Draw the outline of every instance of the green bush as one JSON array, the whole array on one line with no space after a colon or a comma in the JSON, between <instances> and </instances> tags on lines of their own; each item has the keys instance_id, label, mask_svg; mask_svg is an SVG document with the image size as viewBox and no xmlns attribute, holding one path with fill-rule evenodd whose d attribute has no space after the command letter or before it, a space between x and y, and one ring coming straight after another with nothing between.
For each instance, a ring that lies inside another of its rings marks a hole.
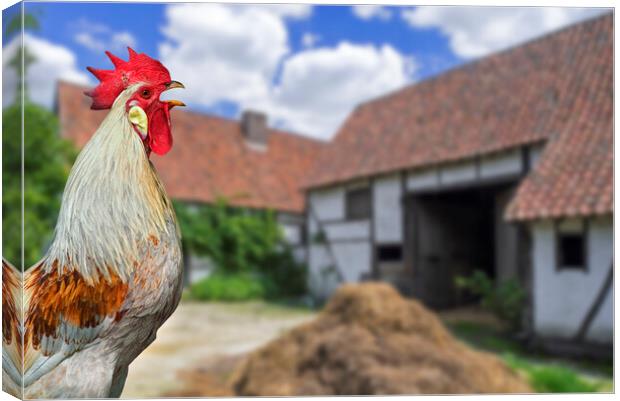
<instances>
[{"instance_id":1,"label":"green bush","mask_svg":"<svg viewBox=\"0 0 620 401\"><path fill-rule=\"evenodd\" d=\"M305 266L296 262L290 249L283 246L278 250L267 254L262 263L258 267L265 289L265 297L270 299L277 298L286 298L293 297L305 294L307 289L306 285L307 281L307 270Z\"/></svg>"},{"instance_id":2,"label":"green bush","mask_svg":"<svg viewBox=\"0 0 620 401\"><path fill-rule=\"evenodd\" d=\"M194 299L209 301L215 300L226 301L241 301L264 298L265 292L264 284L260 278L255 277L245 274L214 274L194 284L190 288L190 297Z\"/></svg>"},{"instance_id":3,"label":"green bush","mask_svg":"<svg viewBox=\"0 0 620 401\"><path fill-rule=\"evenodd\" d=\"M525 299L525 292L519 283L514 278L497 284L482 271L476 269L471 276L467 277L460 276L455 278L455 285L459 288L467 290L473 294L481 297L481 305L486 309L492 312L499 318L507 323L514 329L520 327L522 313Z\"/></svg>"},{"instance_id":4,"label":"green bush","mask_svg":"<svg viewBox=\"0 0 620 401\"><path fill-rule=\"evenodd\" d=\"M295 261L290 248L285 242L279 225L273 212L269 211L252 211L229 207L223 198L212 205L189 205L179 202L174 202L183 236L183 242L185 250L197 255L208 257L215 267L214 276L208 278L214 282L200 285L217 286L223 283L232 283L236 285L242 281L259 282L262 289L260 297L271 298L294 297L306 293L306 268ZM216 289L209 287L212 294L218 293ZM251 292L258 297L258 291Z\"/></svg>"}]
</instances>

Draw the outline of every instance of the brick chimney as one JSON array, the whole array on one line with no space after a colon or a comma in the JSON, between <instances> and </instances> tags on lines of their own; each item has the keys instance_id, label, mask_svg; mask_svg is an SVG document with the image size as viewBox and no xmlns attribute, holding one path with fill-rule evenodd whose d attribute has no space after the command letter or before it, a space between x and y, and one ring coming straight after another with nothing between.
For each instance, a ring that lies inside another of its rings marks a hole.
<instances>
[{"instance_id":1,"label":"brick chimney","mask_svg":"<svg viewBox=\"0 0 620 401\"><path fill-rule=\"evenodd\" d=\"M266 146L269 132L267 124L267 116L263 113L255 111L247 110L243 112L241 120L241 126L242 132L245 138L249 143L259 145Z\"/></svg>"}]
</instances>

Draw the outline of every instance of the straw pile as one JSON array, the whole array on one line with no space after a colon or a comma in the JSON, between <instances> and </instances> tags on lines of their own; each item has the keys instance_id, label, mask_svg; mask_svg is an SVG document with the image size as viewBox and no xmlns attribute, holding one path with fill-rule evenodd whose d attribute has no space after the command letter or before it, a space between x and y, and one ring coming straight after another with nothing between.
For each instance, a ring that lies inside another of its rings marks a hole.
<instances>
[{"instance_id":1,"label":"straw pile","mask_svg":"<svg viewBox=\"0 0 620 401\"><path fill-rule=\"evenodd\" d=\"M403 299L390 285L375 283L342 286L317 319L295 329L244 358L233 374L230 383L234 394L245 396L357 395L406 394L524 393L532 391L526 382L491 354L474 350L453 338L436 316L416 301Z\"/></svg>"}]
</instances>

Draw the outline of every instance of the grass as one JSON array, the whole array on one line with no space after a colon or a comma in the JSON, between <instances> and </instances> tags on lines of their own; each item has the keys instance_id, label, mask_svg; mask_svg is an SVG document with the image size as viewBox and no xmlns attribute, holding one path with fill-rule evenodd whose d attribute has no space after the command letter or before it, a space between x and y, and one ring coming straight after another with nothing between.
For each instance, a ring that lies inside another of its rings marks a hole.
<instances>
[{"instance_id":1,"label":"grass","mask_svg":"<svg viewBox=\"0 0 620 401\"><path fill-rule=\"evenodd\" d=\"M265 298L265 289L260 279L254 276L247 274L218 274L216 273L191 285L189 291L191 297L198 300L209 301L222 301L235 302L252 300Z\"/></svg>"},{"instance_id":2,"label":"grass","mask_svg":"<svg viewBox=\"0 0 620 401\"><path fill-rule=\"evenodd\" d=\"M524 373L533 389L539 393L589 393L603 391L608 391L605 380L588 378L582 375L573 369L553 363L548 364L540 363L535 363L524 358L520 358L510 353L505 353L502 357L506 364L517 371Z\"/></svg>"},{"instance_id":3,"label":"grass","mask_svg":"<svg viewBox=\"0 0 620 401\"><path fill-rule=\"evenodd\" d=\"M526 353L525 348L518 342L507 338L498 330L484 324L465 321L459 321L459 322L448 324L448 328L459 338L469 344L481 349L497 353L509 352L515 354L521 354Z\"/></svg>"},{"instance_id":4,"label":"grass","mask_svg":"<svg viewBox=\"0 0 620 401\"><path fill-rule=\"evenodd\" d=\"M461 340L477 348L495 353L504 360L506 364L526 377L534 390L540 393L574 393L609 392L613 391L613 365L611 361L607 362L580 360L552 357L542 353L529 350L517 341L508 337L498 330L484 324L464 321L448 324L449 329Z\"/></svg>"}]
</instances>

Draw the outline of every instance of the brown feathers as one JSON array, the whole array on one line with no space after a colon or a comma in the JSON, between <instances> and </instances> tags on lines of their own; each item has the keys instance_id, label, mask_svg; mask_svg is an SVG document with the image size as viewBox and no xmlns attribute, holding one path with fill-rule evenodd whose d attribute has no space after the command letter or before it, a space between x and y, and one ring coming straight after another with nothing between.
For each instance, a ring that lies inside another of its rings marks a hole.
<instances>
[{"instance_id":1,"label":"brown feathers","mask_svg":"<svg viewBox=\"0 0 620 401\"><path fill-rule=\"evenodd\" d=\"M57 268L46 273L41 267L37 267L26 279L25 292L31 296L26 315L25 328L26 332L25 339L26 347L30 344L37 349L43 336L57 338L60 324L69 324L77 328L92 328L98 326L107 317L114 318L120 313L120 309L127 294L128 285L122 281L118 275L111 275L108 280L100 276L93 285L89 285L78 271L64 269L61 274Z\"/></svg>"},{"instance_id":2,"label":"brown feathers","mask_svg":"<svg viewBox=\"0 0 620 401\"><path fill-rule=\"evenodd\" d=\"M21 293L21 286L20 273L11 265L3 259L2 264L2 327L3 343L10 344L13 338L20 340L19 327L19 317L16 302L16 297L19 297Z\"/></svg>"}]
</instances>

